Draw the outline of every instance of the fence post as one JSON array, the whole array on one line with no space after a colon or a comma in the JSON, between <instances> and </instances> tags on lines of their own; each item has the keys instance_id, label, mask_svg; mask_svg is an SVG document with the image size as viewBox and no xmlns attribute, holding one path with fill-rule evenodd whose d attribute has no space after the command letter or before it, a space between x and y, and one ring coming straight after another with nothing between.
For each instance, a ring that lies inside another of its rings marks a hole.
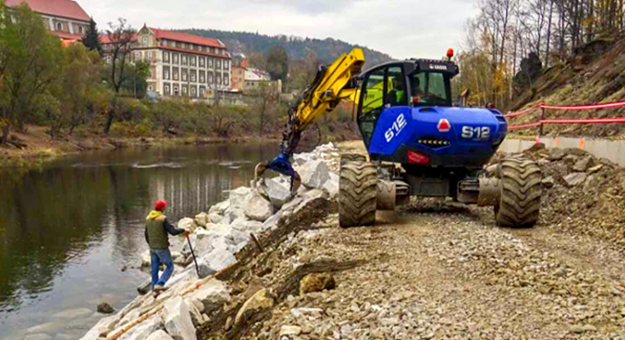
<instances>
[{"instance_id":1,"label":"fence post","mask_svg":"<svg viewBox=\"0 0 625 340\"><path fill-rule=\"evenodd\" d=\"M538 139L539 141L542 136L543 132L543 126L542 121L544 117L545 113L545 109L541 106L540 122L538 132Z\"/></svg>"}]
</instances>

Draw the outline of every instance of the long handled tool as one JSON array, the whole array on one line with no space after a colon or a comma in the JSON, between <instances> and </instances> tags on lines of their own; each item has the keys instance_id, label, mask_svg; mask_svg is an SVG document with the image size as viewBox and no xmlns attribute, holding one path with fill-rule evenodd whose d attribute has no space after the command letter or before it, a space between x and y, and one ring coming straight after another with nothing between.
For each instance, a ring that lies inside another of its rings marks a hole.
<instances>
[{"instance_id":1,"label":"long handled tool","mask_svg":"<svg viewBox=\"0 0 625 340\"><path fill-rule=\"evenodd\" d=\"M198 274L198 278L202 278L200 276L199 269L196 257L191 243L190 240L188 233L185 233L185 236L188 242L191 252L195 265L197 276Z\"/></svg>"}]
</instances>

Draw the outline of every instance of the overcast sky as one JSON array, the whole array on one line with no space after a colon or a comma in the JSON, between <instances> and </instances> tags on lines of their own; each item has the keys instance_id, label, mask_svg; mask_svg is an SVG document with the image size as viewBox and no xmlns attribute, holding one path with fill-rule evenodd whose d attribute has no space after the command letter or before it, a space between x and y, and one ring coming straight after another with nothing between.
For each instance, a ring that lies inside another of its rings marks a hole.
<instances>
[{"instance_id":1,"label":"overcast sky","mask_svg":"<svg viewBox=\"0 0 625 340\"><path fill-rule=\"evenodd\" d=\"M449 47L459 49L463 36L463 28L467 19L475 13L477 0L269 0L130 0L77 0L86 11L98 22L100 29L107 28L107 23L121 17L126 18L133 27L140 28L145 22L150 26L160 28L209 28L223 30L246 31L272 35L281 34L324 39L330 37L365 46L387 53L398 59L413 57L441 58Z\"/></svg>"}]
</instances>

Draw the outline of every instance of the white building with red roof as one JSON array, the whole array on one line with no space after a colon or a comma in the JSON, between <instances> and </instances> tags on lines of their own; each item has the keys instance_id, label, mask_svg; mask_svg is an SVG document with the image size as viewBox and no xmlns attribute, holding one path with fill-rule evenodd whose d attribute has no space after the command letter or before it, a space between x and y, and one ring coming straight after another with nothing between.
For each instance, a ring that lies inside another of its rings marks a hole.
<instances>
[{"instance_id":1,"label":"white building with red roof","mask_svg":"<svg viewBox=\"0 0 625 340\"><path fill-rule=\"evenodd\" d=\"M18 6L23 3L27 4L31 9L42 17L47 29L53 34L64 40L81 40L89 26L90 17L77 2L70 0L6 0L5 3L9 8Z\"/></svg>"},{"instance_id":2,"label":"white building with red roof","mask_svg":"<svg viewBox=\"0 0 625 340\"><path fill-rule=\"evenodd\" d=\"M221 40L174 31L152 28L145 26L135 34L131 56L132 61L144 61L150 64L150 76L147 80L148 84L148 92L155 92L163 96L188 96L192 98L205 98L217 92L230 90L231 57ZM108 38L105 34L101 39L106 51L106 44L110 43Z\"/></svg>"}]
</instances>

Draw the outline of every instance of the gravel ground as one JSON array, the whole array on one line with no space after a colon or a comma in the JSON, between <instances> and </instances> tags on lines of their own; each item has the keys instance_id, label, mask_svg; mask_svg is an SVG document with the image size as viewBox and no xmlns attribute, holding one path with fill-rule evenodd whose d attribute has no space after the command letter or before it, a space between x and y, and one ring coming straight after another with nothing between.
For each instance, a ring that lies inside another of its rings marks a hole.
<instances>
[{"instance_id":1,"label":"gravel ground","mask_svg":"<svg viewBox=\"0 0 625 340\"><path fill-rule=\"evenodd\" d=\"M541 162L541 168L555 180L545 191L544 208L539 225L529 229L507 229L494 226L492 209L462 206L447 200L420 200L394 214L379 215L376 227L341 229L334 214L289 238L265 256L271 260L257 263L248 270L258 276L253 282L269 289L276 297L276 306L243 333L211 332L205 338L294 339L625 339L625 254L619 241L621 232L598 233L589 231L618 228L621 218L591 213L593 203L607 210L602 188L608 188L609 200L621 204L614 196L621 193L621 181L611 185L609 179L623 172L609 164L597 171L604 179L594 189L569 188L562 178L571 172L577 160L588 156L581 154L575 157ZM297 271L309 263L352 264L326 267L325 272L331 272L337 285L335 289L299 295L298 289L285 289L285 284ZM550 153L541 150L533 156L545 160ZM238 293L246 290L246 282L239 281ZM593 158L592 165L601 163Z\"/></svg>"}]
</instances>

